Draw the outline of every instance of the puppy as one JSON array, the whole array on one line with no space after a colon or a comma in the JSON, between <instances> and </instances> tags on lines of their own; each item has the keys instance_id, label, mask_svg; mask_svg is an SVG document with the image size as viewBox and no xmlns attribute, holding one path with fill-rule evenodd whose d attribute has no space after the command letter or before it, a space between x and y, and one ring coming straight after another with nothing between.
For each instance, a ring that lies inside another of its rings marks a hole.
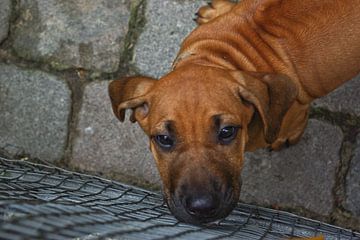
<instances>
[{"instance_id":1,"label":"puppy","mask_svg":"<svg viewBox=\"0 0 360 240\"><path fill-rule=\"evenodd\" d=\"M244 0L237 4L224 0L213 0L212 5L201 8L198 13L198 27L186 38L174 63L172 71L158 80L146 77L131 77L110 82L109 91L113 110L119 121L124 121L125 109L132 109L132 114L130 120L138 123L150 139L150 147L155 159L163 184L165 198L170 209L178 219L195 224L205 223L226 217L233 209L239 198L241 182L240 175L243 164L244 152L266 147L278 150L285 144L294 144L300 139L307 122L310 103L315 99L325 95L358 74L360 70L360 3L356 0L330 0L324 1L302 0Z\"/></svg>"}]
</instances>

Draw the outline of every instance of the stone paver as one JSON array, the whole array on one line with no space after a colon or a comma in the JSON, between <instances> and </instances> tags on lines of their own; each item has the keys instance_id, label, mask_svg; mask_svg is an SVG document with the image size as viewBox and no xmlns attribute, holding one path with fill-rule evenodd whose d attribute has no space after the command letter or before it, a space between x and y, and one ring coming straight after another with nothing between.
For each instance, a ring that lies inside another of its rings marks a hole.
<instances>
[{"instance_id":1,"label":"stone paver","mask_svg":"<svg viewBox=\"0 0 360 240\"><path fill-rule=\"evenodd\" d=\"M360 116L360 100L359 96L360 88L360 74L357 77L350 81L345 84L328 95L322 98L316 100L313 104L314 107L323 107L328 109L332 111L354 114Z\"/></svg>"},{"instance_id":2,"label":"stone paver","mask_svg":"<svg viewBox=\"0 0 360 240\"><path fill-rule=\"evenodd\" d=\"M49 62L55 67L59 69L76 68L81 68L106 72L113 72L117 70L124 39L128 29L128 23L130 15L129 8L129 1L123 0L76 0L78 1L66 0L61 1L55 0L36 0L32 1L20 1L20 17L14 32L14 47L17 54L27 59L35 61Z\"/></svg>"},{"instance_id":3,"label":"stone paver","mask_svg":"<svg viewBox=\"0 0 360 240\"><path fill-rule=\"evenodd\" d=\"M241 196L241 201L256 203L262 205L275 205L294 208L301 207L320 214L325 215L330 213L333 206L332 191L335 181L335 174L336 168L339 162L339 151L343 136L341 130L337 127L332 126L326 123L315 120L310 120L302 140L296 145L278 152L272 152L270 153L266 150L261 150L254 153L247 154L247 158L242 176L243 182L243 186Z\"/></svg>"},{"instance_id":4,"label":"stone paver","mask_svg":"<svg viewBox=\"0 0 360 240\"><path fill-rule=\"evenodd\" d=\"M164 0L160 1L156 0L147 0L147 8L145 16L147 21L144 31L139 38L135 48L135 64L142 74L158 78L166 73L171 69L171 65L176 56L178 50L182 41L196 26L195 22L192 19L194 18L198 8L207 2L198 0L194 1Z\"/></svg>"},{"instance_id":5,"label":"stone paver","mask_svg":"<svg viewBox=\"0 0 360 240\"><path fill-rule=\"evenodd\" d=\"M346 180L346 193L345 208L347 209L353 214L359 218L360 218L360 135L358 135L357 140L357 146L355 150L355 153L351 161L351 162L348 174Z\"/></svg>"},{"instance_id":6,"label":"stone paver","mask_svg":"<svg viewBox=\"0 0 360 240\"><path fill-rule=\"evenodd\" d=\"M0 43L5 39L7 38L9 29L9 25L11 10L11 0L1 0L0 3Z\"/></svg>"},{"instance_id":7,"label":"stone paver","mask_svg":"<svg viewBox=\"0 0 360 240\"><path fill-rule=\"evenodd\" d=\"M13 155L25 153L35 158L50 161L55 161L60 160L63 156L66 144L68 132L67 125L71 107L71 96L70 91L66 83L57 77L47 73L35 70L26 70L10 65L0 64L0 147L9 153Z\"/></svg>"},{"instance_id":8,"label":"stone paver","mask_svg":"<svg viewBox=\"0 0 360 240\"><path fill-rule=\"evenodd\" d=\"M86 86L84 96L82 108L79 114L80 118L79 123L77 128L78 136L75 140L71 165L80 169L98 173L100 172L113 175L117 178L131 183L136 177L142 184L151 183L158 183L159 179L156 167L149 149L148 139L137 124L133 124L128 121L120 123L112 112L110 100L107 92L108 82L94 82Z\"/></svg>"}]
</instances>

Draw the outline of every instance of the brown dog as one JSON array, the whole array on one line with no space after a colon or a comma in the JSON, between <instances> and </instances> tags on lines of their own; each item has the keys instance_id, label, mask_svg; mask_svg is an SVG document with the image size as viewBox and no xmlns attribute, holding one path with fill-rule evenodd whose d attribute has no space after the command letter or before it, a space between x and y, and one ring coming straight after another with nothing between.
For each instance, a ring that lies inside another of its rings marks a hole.
<instances>
[{"instance_id":1,"label":"brown dog","mask_svg":"<svg viewBox=\"0 0 360 240\"><path fill-rule=\"evenodd\" d=\"M198 13L198 26L184 41L171 72L157 81L146 77L135 77L113 81L109 87L113 110L116 116L123 122L126 109L133 109L131 121L137 121L150 139L151 150L155 158L163 183L165 197L170 208L176 217L187 222L198 223L210 222L228 215L238 201L240 188L239 178L243 163L243 153L262 147L270 147L277 150L285 143L293 144L299 140L307 123L309 104L315 99L325 95L359 73L360 69L360 5L358 0L328 0L324 1L304 0L244 0L237 4L224 0L213 0L212 4L201 8Z\"/></svg>"}]
</instances>

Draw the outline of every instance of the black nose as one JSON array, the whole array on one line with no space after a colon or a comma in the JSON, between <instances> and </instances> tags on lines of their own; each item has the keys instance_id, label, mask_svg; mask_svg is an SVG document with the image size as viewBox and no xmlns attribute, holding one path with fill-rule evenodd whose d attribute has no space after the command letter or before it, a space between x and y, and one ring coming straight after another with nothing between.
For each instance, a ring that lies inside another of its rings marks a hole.
<instances>
[{"instance_id":1,"label":"black nose","mask_svg":"<svg viewBox=\"0 0 360 240\"><path fill-rule=\"evenodd\" d=\"M188 213L193 216L200 217L209 217L215 215L219 207L220 203L219 199L215 196L211 195L200 195L202 196L198 196L188 197L185 202L185 207Z\"/></svg>"}]
</instances>

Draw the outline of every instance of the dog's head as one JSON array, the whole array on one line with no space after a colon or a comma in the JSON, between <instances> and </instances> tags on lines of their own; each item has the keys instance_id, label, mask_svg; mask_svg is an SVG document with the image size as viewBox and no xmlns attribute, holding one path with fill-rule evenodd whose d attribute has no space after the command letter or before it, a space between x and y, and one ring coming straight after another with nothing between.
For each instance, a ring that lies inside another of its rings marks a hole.
<instances>
[{"instance_id":1,"label":"dog's head","mask_svg":"<svg viewBox=\"0 0 360 240\"><path fill-rule=\"evenodd\" d=\"M249 144L263 146L275 140L277 136L283 116L294 100L297 92L294 84L286 77L281 75L228 71L218 68L193 65L189 67L181 67L170 73L159 80L143 77L133 77L111 82L109 89L113 110L120 121L124 121L125 109L132 109L131 121L137 121L150 139L150 147L156 161L163 184L165 198L173 214L181 220L193 223L201 223L210 222L227 216L237 203L241 186L240 175L243 163L243 155Z\"/></svg>"}]
</instances>

